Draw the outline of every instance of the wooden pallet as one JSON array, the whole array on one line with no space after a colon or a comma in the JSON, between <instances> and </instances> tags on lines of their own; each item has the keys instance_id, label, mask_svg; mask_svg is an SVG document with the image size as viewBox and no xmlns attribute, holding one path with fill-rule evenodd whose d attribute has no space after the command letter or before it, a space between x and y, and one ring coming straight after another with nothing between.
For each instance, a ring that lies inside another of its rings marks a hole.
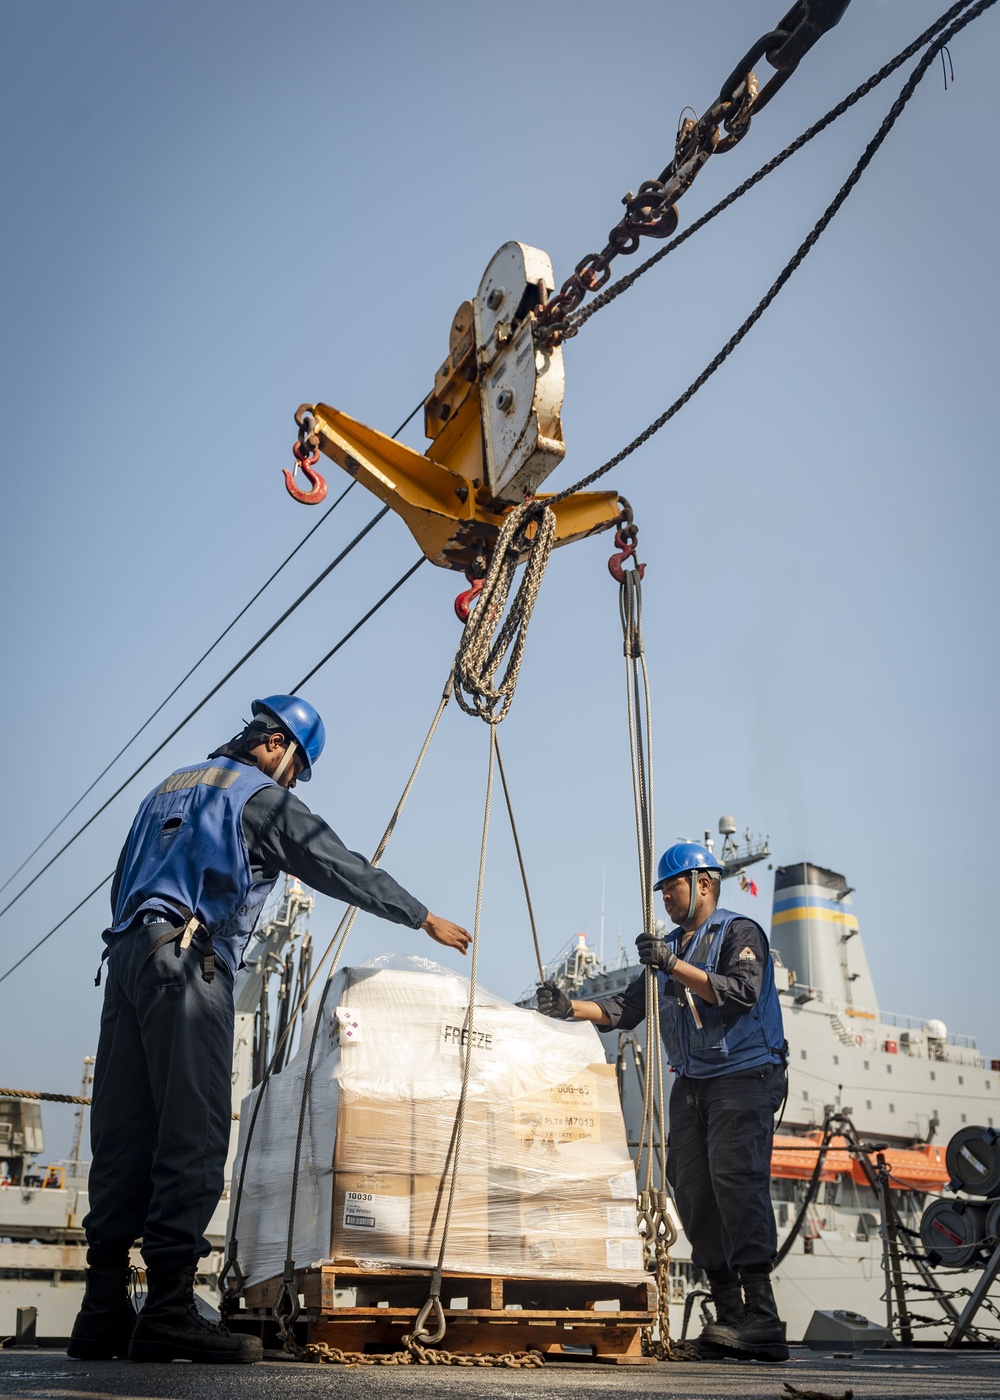
<instances>
[{"instance_id":1,"label":"wooden pallet","mask_svg":"<svg viewBox=\"0 0 1000 1400\"><path fill-rule=\"evenodd\" d=\"M653 1358L642 1355L641 1330L656 1319L656 1288L652 1279L640 1281L590 1280L584 1281L444 1273L441 1296L448 1328L442 1346L453 1352L484 1353L535 1349L552 1358L594 1360L615 1364L653 1364ZM427 1296L430 1273L388 1268L374 1272L353 1262L336 1262L296 1272L296 1286L304 1308L296 1326L301 1343L323 1342L346 1351L384 1353L400 1349L402 1335L410 1329ZM279 1278L245 1289L238 1325L260 1332L268 1342L274 1329L271 1308L280 1288Z\"/></svg>"}]
</instances>

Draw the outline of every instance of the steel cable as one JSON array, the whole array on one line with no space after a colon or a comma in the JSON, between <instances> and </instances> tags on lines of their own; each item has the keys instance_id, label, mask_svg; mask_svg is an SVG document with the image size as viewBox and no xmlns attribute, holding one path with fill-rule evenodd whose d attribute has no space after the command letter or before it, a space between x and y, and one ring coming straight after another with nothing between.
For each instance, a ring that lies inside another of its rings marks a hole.
<instances>
[{"instance_id":1,"label":"steel cable","mask_svg":"<svg viewBox=\"0 0 1000 1400\"><path fill-rule=\"evenodd\" d=\"M641 1077L643 1094L642 1129L637 1154L637 1223L644 1228L644 1238L656 1273L658 1339L654 1341L651 1328L643 1330L645 1348L659 1360L680 1361L700 1359L691 1344L671 1342L669 1322L669 1251L677 1236L667 1208L664 1068L660 1030L659 976L648 964L645 969L646 1049ZM619 568L619 608L626 665L626 692L637 848L644 933L649 938L656 934L653 884L655 855L652 744L652 703L642 635L642 577L644 568L633 555L637 534L627 502L623 501L633 563L630 569ZM654 1157L659 1170L659 1187L654 1187ZM638 1177L644 1155L645 1171L641 1186Z\"/></svg>"},{"instance_id":2,"label":"steel cable","mask_svg":"<svg viewBox=\"0 0 1000 1400\"><path fill-rule=\"evenodd\" d=\"M540 950L536 924L523 856L520 843L509 790L500 750L497 742L496 758L509 819L525 897L535 956L541 983L545 980L545 972Z\"/></svg>"},{"instance_id":3,"label":"steel cable","mask_svg":"<svg viewBox=\"0 0 1000 1400\"><path fill-rule=\"evenodd\" d=\"M389 511L389 507L385 506L375 514L349 543L264 633L170 732L164 739L132 772L41 868L0 910L0 917L6 914L92 824L193 718L243 666L368 534Z\"/></svg>"},{"instance_id":4,"label":"steel cable","mask_svg":"<svg viewBox=\"0 0 1000 1400\"><path fill-rule=\"evenodd\" d=\"M290 1017L287 1035L303 1007L310 991L330 953L336 948L317 1010L303 1097L303 1105L308 1095L308 1087L315 1047L315 1028L322 1019L325 1002L358 910L356 905L347 909L317 965ZM285 1043L281 1039L274 1050L258 1089L257 1096L248 1126L235 1194L232 1229L227 1257L219 1282L221 1291L230 1267L238 1268L238 1239L237 1234L247 1162L254 1132L266 1089ZM433 718L408 779L371 860L372 865L377 866L391 838L453 691L453 678L449 675ZM291 1260L294 1228L295 1194L304 1120L300 1113L300 1123L297 1140L288 1240L287 1257Z\"/></svg>"},{"instance_id":5,"label":"steel cable","mask_svg":"<svg viewBox=\"0 0 1000 1400\"><path fill-rule=\"evenodd\" d=\"M0 891L6 888L90 793L164 708L247 612L305 544L358 483L353 480L269 577L203 653L101 771L19 865L0 885Z\"/></svg>"},{"instance_id":6,"label":"steel cable","mask_svg":"<svg viewBox=\"0 0 1000 1400\"><path fill-rule=\"evenodd\" d=\"M54 926L40 939L19 959L0 976L0 984L4 981L61 928L92 898L102 889L114 879L114 872L110 872Z\"/></svg>"},{"instance_id":7,"label":"steel cable","mask_svg":"<svg viewBox=\"0 0 1000 1400\"><path fill-rule=\"evenodd\" d=\"M327 508L320 517L190 668L160 703L34 848L0 885L0 891L6 888L124 754L243 617L309 540L357 485L357 480L352 480L341 494ZM422 400L393 433L393 438L397 438L424 404Z\"/></svg>"},{"instance_id":8,"label":"steel cable","mask_svg":"<svg viewBox=\"0 0 1000 1400\"><path fill-rule=\"evenodd\" d=\"M593 300L569 316L567 329L561 332L563 340L573 337L598 312L634 285L636 281L737 201L843 115L896 71L899 67L928 43L956 16L970 4L972 0L960 0L931 26L774 157L767 162L686 229L643 263L595 296Z\"/></svg>"},{"instance_id":9,"label":"steel cable","mask_svg":"<svg viewBox=\"0 0 1000 1400\"><path fill-rule=\"evenodd\" d=\"M998 1L978 0L976 4L938 36L926 52L901 90L875 135L830 204L755 308L701 373L673 403L670 407L613 457L572 485L545 500L550 508L570 495L591 485L626 459L653 436L685 406L729 357L761 317L808 255L855 187L883 143L936 56L950 39Z\"/></svg>"},{"instance_id":10,"label":"steel cable","mask_svg":"<svg viewBox=\"0 0 1000 1400\"><path fill-rule=\"evenodd\" d=\"M411 1333L403 1337L404 1346L437 1345L445 1336L446 1326L440 1295L448 1239L456 1194L473 1050L479 942L494 773L497 750L497 726L491 723L489 754L473 934L469 986L469 999L463 1032L466 1043L459 1100L456 1116L449 1191L436 1266L432 1274L429 1296L417 1317ZM438 1329L432 1334L426 1333L425 1324L431 1312L435 1314Z\"/></svg>"},{"instance_id":11,"label":"steel cable","mask_svg":"<svg viewBox=\"0 0 1000 1400\"><path fill-rule=\"evenodd\" d=\"M319 664L309 674L310 677L324 665L371 617L403 584L423 561L423 557L413 566L385 592L375 605L353 626L327 654ZM3 973L0 977L0 982L4 981L8 976L39 948L56 932L67 922L70 917L74 914L106 885L113 879L114 871L107 876L97 885L71 910L30 949L14 964ZM93 814L96 816L100 812ZM53 861L57 858L53 856ZM119 795L116 792L115 796ZM137 772L142 770L136 770Z\"/></svg>"}]
</instances>

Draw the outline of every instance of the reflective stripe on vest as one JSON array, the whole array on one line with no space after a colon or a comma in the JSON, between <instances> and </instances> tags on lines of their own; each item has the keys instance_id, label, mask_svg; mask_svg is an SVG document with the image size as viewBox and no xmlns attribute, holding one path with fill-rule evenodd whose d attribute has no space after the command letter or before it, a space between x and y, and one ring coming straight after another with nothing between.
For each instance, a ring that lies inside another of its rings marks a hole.
<instances>
[{"instance_id":1,"label":"reflective stripe on vest","mask_svg":"<svg viewBox=\"0 0 1000 1400\"><path fill-rule=\"evenodd\" d=\"M679 1073L699 1079L732 1073L784 1060L784 1038L782 1018L766 936L759 929L764 945L765 963L761 990L755 1007L725 1027L721 1007L710 1005L694 993L703 1029L698 1030L686 1004L666 992L670 979L659 973L661 1037L671 1066ZM727 931L734 920L748 916L718 908L691 937L688 954L679 951L683 930L675 928L667 936L668 945L685 961L712 973L716 971Z\"/></svg>"},{"instance_id":2,"label":"reflective stripe on vest","mask_svg":"<svg viewBox=\"0 0 1000 1400\"><path fill-rule=\"evenodd\" d=\"M245 946L275 880L253 880L241 816L248 799L263 788L273 785L272 779L254 767L221 757L212 762L176 771L146 797L137 814L128 839L111 934L125 931L140 910L149 907L190 909L210 932L219 956L235 973Z\"/></svg>"}]
</instances>

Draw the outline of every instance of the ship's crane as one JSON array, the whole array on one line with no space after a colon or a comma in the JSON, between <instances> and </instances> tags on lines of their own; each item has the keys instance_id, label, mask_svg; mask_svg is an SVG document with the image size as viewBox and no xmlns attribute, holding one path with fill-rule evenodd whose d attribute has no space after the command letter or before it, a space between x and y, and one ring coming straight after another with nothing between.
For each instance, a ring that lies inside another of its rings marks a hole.
<instances>
[{"instance_id":1,"label":"ship's crane","mask_svg":"<svg viewBox=\"0 0 1000 1400\"><path fill-rule=\"evenodd\" d=\"M781 20L746 51L702 116L680 121L673 157L657 179L645 180L622 198L625 212L609 233L605 248L582 259L557 293L548 254L518 242L506 242L490 260L474 298L461 304L451 323L448 353L423 404L425 433L431 444L423 454L324 403L302 404L294 416L299 430L293 471L285 471L287 489L298 501L316 505L326 497L326 482L315 469L322 452L401 515L428 560L442 567L465 571L474 587L456 607L464 621L478 582L485 576L505 517L525 500L538 500L538 519L547 504L553 510L555 546L630 522L615 491L563 491L552 497L537 496L538 489L566 454L561 421L564 386L563 345L596 307L579 312L582 301L610 281L612 260L637 251L643 238L668 239L678 226L677 203L713 154L733 149L749 131L751 118L769 102L814 44L841 19L851 0L798 0ZM753 70L766 60L774 72L762 86ZM538 521L520 539L521 554L530 549ZM300 469L312 488L304 491L294 479ZM625 549L627 536L615 542Z\"/></svg>"},{"instance_id":2,"label":"ship's crane","mask_svg":"<svg viewBox=\"0 0 1000 1400\"><path fill-rule=\"evenodd\" d=\"M319 501L319 478L313 467L322 451L401 516L428 559L439 566L468 572L471 580L483 577L506 512L536 490L565 455L561 418L564 385L562 346L541 344L538 316L554 286L551 261L543 251L510 241L492 257L473 300L463 302L452 319L448 354L435 375L433 388L423 404L425 431L430 443L426 456L325 404L303 404L295 414L300 433L294 456L315 487L311 493L300 492L287 472L287 487L298 500ZM615 525L621 513L615 491L575 493L557 502L555 544L563 544Z\"/></svg>"}]
</instances>

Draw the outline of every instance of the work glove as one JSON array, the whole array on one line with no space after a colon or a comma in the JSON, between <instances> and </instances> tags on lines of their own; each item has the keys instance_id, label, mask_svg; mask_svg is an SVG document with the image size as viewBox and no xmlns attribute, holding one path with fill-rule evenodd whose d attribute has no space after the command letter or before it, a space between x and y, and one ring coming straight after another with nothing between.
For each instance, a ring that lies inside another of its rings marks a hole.
<instances>
[{"instance_id":1,"label":"work glove","mask_svg":"<svg viewBox=\"0 0 1000 1400\"><path fill-rule=\"evenodd\" d=\"M537 1009L541 1014L556 1019L569 1019L574 1015L571 1000L559 986L553 982L543 982L538 987L536 993L536 1003Z\"/></svg>"},{"instance_id":2,"label":"work glove","mask_svg":"<svg viewBox=\"0 0 1000 1400\"><path fill-rule=\"evenodd\" d=\"M670 975L678 959L677 954L670 949L664 939L643 933L637 937L636 944L640 963Z\"/></svg>"}]
</instances>

